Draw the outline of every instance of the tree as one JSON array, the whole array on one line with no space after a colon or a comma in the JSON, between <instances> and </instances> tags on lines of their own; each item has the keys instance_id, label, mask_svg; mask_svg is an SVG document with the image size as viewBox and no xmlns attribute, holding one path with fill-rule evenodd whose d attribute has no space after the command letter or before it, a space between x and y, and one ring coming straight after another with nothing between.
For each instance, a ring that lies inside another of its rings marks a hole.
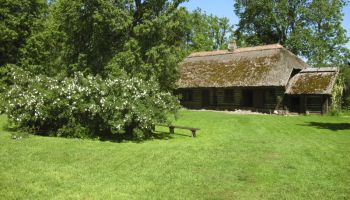
<instances>
[{"instance_id":1,"label":"tree","mask_svg":"<svg viewBox=\"0 0 350 200\"><path fill-rule=\"evenodd\" d=\"M28 37L30 37L33 32L40 27L40 21L45 15L47 5L45 0L1 0L0 3L0 67L8 63L12 63L13 64L19 62L19 49L24 46Z\"/></svg>"},{"instance_id":2,"label":"tree","mask_svg":"<svg viewBox=\"0 0 350 200\"><path fill-rule=\"evenodd\" d=\"M305 57L311 65L318 66L325 66L336 63L343 63L343 57L348 51L344 46L348 40L345 29L341 25L343 17L342 8L348 3L344 0L336 0L332 1L324 0L319 1L303 0L292 1L288 0L283 0L279 1L275 0L260 0L254 1L236 0L234 7L235 14L239 17L240 20L235 34L238 40L238 45L257 45L264 44L279 43L283 45L294 53L301 56Z\"/></svg>"},{"instance_id":3,"label":"tree","mask_svg":"<svg viewBox=\"0 0 350 200\"><path fill-rule=\"evenodd\" d=\"M44 29L31 37L25 49L23 49L23 63L34 69L38 72L46 72L50 74L55 74L58 72L64 72L69 75L76 71L82 71L88 74L101 74L109 61L122 45L122 42L126 35L131 22L128 11L121 4L112 1L98 0L90 0L86 1L80 0L75 1L63 0L51 2L50 11Z\"/></svg>"},{"instance_id":4,"label":"tree","mask_svg":"<svg viewBox=\"0 0 350 200\"><path fill-rule=\"evenodd\" d=\"M129 30L129 36L127 40L123 45L123 49L121 53L116 54L110 63L109 71L118 68L122 68L129 74L140 77L145 80L155 77L162 89L170 91L176 87L175 83L178 77L177 64L182 61L186 54L184 45L185 37L188 31L188 26L187 11L183 8L178 8L179 4L185 0L165 1L167 0L157 1L148 0L143 1L139 0L135 0L126 5L129 7L132 24Z\"/></svg>"},{"instance_id":5,"label":"tree","mask_svg":"<svg viewBox=\"0 0 350 200\"><path fill-rule=\"evenodd\" d=\"M191 26L189 34L187 37L187 44L190 51L208 51L213 50L226 49L229 42L232 31L232 27L229 22L229 19L225 17L221 18L212 15L208 15L199 9L198 9L193 12L189 14L189 17Z\"/></svg>"},{"instance_id":6,"label":"tree","mask_svg":"<svg viewBox=\"0 0 350 200\"><path fill-rule=\"evenodd\" d=\"M2 105L2 110L6 111L11 119L21 128L28 128L49 129L56 134L78 133L72 136L98 136L104 133L113 134L122 130L128 135L132 135L135 130L146 134L154 124L166 122L168 112L175 112L178 108L178 100L169 93L175 88L177 76L177 65L185 55L185 38L188 28L187 11L183 8L177 8L182 1L126 0L56 0L50 2L49 11L43 23L42 29L38 30L28 38L24 47L20 49L20 63L16 66L12 66L9 74L14 84L9 86ZM105 100L109 105L104 107ZM28 80L30 76L35 80ZM60 99L59 103L54 99Z\"/></svg>"},{"instance_id":7,"label":"tree","mask_svg":"<svg viewBox=\"0 0 350 200\"><path fill-rule=\"evenodd\" d=\"M24 50L23 62L27 67L39 72L45 72L52 74L62 71L69 75L76 71L81 71L85 73L107 77L118 75L119 69L125 70L129 75L146 80L154 78L158 81L162 89L169 90L174 89L177 76L177 63L181 61L185 55L184 50L184 39L187 31L186 10L177 8L182 1L141 1L137 0L133 1L83 0L72 1L68 0L59 0L52 2L45 30L33 36Z\"/></svg>"}]
</instances>

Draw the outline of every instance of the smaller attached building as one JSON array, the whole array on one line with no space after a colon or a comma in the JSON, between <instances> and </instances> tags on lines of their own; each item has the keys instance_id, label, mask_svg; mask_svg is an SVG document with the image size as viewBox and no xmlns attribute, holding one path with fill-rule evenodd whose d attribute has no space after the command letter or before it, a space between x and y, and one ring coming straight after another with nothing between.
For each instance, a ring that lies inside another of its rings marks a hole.
<instances>
[{"instance_id":1,"label":"smaller attached building","mask_svg":"<svg viewBox=\"0 0 350 200\"><path fill-rule=\"evenodd\" d=\"M338 72L337 68L308 68L303 70L290 79L289 83L286 90L285 103L287 107L290 112L303 113L318 113L322 114L328 112L331 101L331 96L332 90L334 86Z\"/></svg>"}]
</instances>

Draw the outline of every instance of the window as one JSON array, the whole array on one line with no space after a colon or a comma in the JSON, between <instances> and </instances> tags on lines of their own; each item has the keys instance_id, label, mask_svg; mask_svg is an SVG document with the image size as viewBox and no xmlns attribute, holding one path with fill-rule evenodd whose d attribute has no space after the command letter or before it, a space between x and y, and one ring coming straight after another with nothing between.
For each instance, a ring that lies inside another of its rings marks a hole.
<instances>
[{"instance_id":1,"label":"window","mask_svg":"<svg viewBox=\"0 0 350 200\"><path fill-rule=\"evenodd\" d=\"M193 101L193 91L191 90L183 90L182 93L182 101Z\"/></svg>"},{"instance_id":2,"label":"window","mask_svg":"<svg viewBox=\"0 0 350 200\"><path fill-rule=\"evenodd\" d=\"M233 103L234 101L234 90L232 89L225 89L224 92L224 102L227 103Z\"/></svg>"}]
</instances>

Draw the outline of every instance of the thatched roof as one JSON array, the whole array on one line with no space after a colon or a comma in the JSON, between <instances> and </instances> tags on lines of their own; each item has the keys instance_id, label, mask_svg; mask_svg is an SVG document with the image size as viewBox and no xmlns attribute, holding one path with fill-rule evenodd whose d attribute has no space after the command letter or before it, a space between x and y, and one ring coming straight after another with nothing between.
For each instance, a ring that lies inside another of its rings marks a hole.
<instances>
[{"instance_id":1,"label":"thatched roof","mask_svg":"<svg viewBox=\"0 0 350 200\"><path fill-rule=\"evenodd\" d=\"M331 94L338 72L337 68L308 68L303 70L299 73L293 77L291 79L288 85L286 92L288 94Z\"/></svg>"},{"instance_id":2,"label":"thatched roof","mask_svg":"<svg viewBox=\"0 0 350 200\"><path fill-rule=\"evenodd\" d=\"M234 51L220 50L222 51L201 52L193 53L182 62L180 66L180 79L177 84L181 88L210 87L216 87L265 86L286 86L293 69L293 68L300 69L308 67L306 63L278 44L270 45L235 49Z\"/></svg>"}]
</instances>

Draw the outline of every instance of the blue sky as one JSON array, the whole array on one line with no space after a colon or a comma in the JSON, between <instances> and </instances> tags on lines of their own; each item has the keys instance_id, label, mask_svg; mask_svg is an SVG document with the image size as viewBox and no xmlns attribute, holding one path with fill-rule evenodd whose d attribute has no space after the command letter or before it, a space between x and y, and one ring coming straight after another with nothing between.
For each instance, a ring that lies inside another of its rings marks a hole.
<instances>
[{"instance_id":1,"label":"blue sky","mask_svg":"<svg viewBox=\"0 0 350 200\"><path fill-rule=\"evenodd\" d=\"M230 19L231 24L237 24L238 20L238 18L234 15L233 10L233 8L234 0L188 0L190 1L181 5L186 7L191 11L192 11L199 7L201 9L209 14L213 14L220 17L226 17ZM350 5L347 5L344 9L343 11L345 15L344 14L343 23L343 27L347 30L347 34L350 38ZM347 45L348 48L350 48L350 41Z\"/></svg>"}]
</instances>

